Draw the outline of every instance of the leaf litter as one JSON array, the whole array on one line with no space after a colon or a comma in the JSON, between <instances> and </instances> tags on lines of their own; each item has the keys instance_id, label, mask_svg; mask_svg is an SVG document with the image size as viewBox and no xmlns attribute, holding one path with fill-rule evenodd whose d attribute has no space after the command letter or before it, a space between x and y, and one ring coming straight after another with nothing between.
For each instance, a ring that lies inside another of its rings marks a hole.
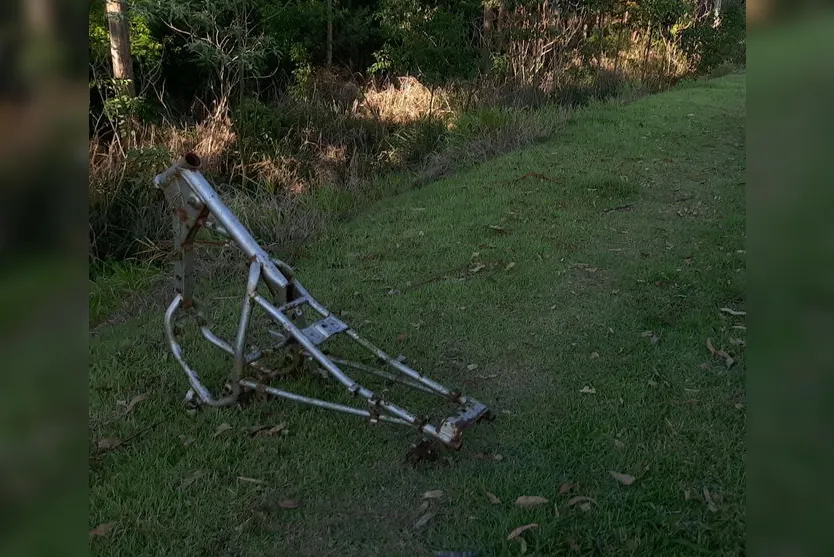
<instances>
[{"instance_id":1,"label":"leaf litter","mask_svg":"<svg viewBox=\"0 0 834 557\"><path fill-rule=\"evenodd\" d=\"M516 499L515 504L520 507L525 508L541 505L546 503L549 501L545 497L537 496L520 496Z\"/></svg>"},{"instance_id":2,"label":"leaf litter","mask_svg":"<svg viewBox=\"0 0 834 557\"><path fill-rule=\"evenodd\" d=\"M706 345L711 354L714 356L722 358L725 360L725 364L728 369L733 365L734 361L732 357L726 352L722 350L719 350L714 347L710 338L706 338Z\"/></svg>"},{"instance_id":3,"label":"leaf litter","mask_svg":"<svg viewBox=\"0 0 834 557\"><path fill-rule=\"evenodd\" d=\"M623 485L628 486L633 484L635 480L635 477L628 474L621 473L613 471L610 471L611 476L616 480Z\"/></svg>"}]
</instances>

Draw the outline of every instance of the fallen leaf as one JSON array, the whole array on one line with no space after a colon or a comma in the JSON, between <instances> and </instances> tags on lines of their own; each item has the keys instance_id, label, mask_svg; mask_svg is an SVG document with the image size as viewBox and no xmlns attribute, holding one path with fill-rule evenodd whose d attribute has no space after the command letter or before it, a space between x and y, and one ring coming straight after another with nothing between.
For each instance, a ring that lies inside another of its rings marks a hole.
<instances>
[{"instance_id":1,"label":"fallen leaf","mask_svg":"<svg viewBox=\"0 0 834 557\"><path fill-rule=\"evenodd\" d=\"M589 386L585 386L578 392L582 393L591 394L595 394L596 392L595 388L593 388Z\"/></svg>"},{"instance_id":2,"label":"fallen leaf","mask_svg":"<svg viewBox=\"0 0 834 557\"><path fill-rule=\"evenodd\" d=\"M615 439L614 442L615 448L621 449L625 447L625 443L618 439Z\"/></svg>"},{"instance_id":3,"label":"fallen leaf","mask_svg":"<svg viewBox=\"0 0 834 557\"><path fill-rule=\"evenodd\" d=\"M238 475L237 480L242 482L260 484L267 484L267 482L263 480L247 477L243 476L239 476Z\"/></svg>"},{"instance_id":4,"label":"fallen leaf","mask_svg":"<svg viewBox=\"0 0 834 557\"><path fill-rule=\"evenodd\" d=\"M245 430L250 436L254 436L265 430L269 428L269 426L265 425L257 425L259 426L248 427L250 428L245 428Z\"/></svg>"},{"instance_id":5,"label":"fallen leaf","mask_svg":"<svg viewBox=\"0 0 834 557\"><path fill-rule=\"evenodd\" d=\"M557 518L560 517L560 514L558 506L558 502L556 503L554 503L554 513Z\"/></svg>"},{"instance_id":6,"label":"fallen leaf","mask_svg":"<svg viewBox=\"0 0 834 557\"><path fill-rule=\"evenodd\" d=\"M524 508L541 505L546 503L549 501L545 498L540 496L519 496L514 503L518 506Z\"/></svg>"},{"instance_id":7,"label":"fallen leaf","mask_svg":"<svg viewBox=\"0 0 834 557\"><path fill-rule=\"evenodd\" d=\"M97 444L98 449L103 450L111 450L117 446L122 442L118 439L114 438L103 438L98 441Z\"/></svg>"},{"instance_id":8,"label":"fallen leaf","mask_svg":"<svg viewBox=\"0 0 834 557\"><path fill-rule=\"evenodd\" d=\"M301 501L297 499L289 499L287 500L283 500L277 503L277 506L282 509L286 509L289 510L299 508L301 504Z\"/></svg>"},{"instance_id":9,"label":"fallen leaf","mask_svg":"<svg viewBox=\"0 0 834 557\"><path fill-rule=\"evenodd\" d=\"M568 506L572 506L579 503L590 502L596 505L596 501L593 498L585 496L577 496L572 498L567 502Z\"/></svg>"},{"instance_id":10,"label":"fallen leaf","mask_svg":"<svg viewBox=\"0 0 834 557\"><path fill-rule=\"evenodd\" d=\"M428 500L422 503L417 511L421 514L428 510L430 504Z\"/></svg>"},{"instance_id":11,"label":"fallen leaf","mask_svg":"<svg viewBox=\"0 0 834 557\"><path fill-rule=\"evenodd\" d=\"M467 370L472 371L478 368L478 365L476 364L470 364L468 365L467 366Z\"/></svg>"},{"instance_id":12,"label":"fallen leaf","mask_svg":"<svg viewBox=\"0 0 834 557\"><path fill-rule=\"evenodd\" d=\"M633 476L627 474L619 473L614 471L610 471L611 476L619 482L624 485L628 486L634 483L635 479Z\"/></svg>"},{"instance_id":13,"label":"fallen leaf","mask_svg":"<svg viewBox=\"0 0 834 557\"><path fill-rule=\"evenodd\" d=\"M125 415L133 411L134 407L139 403L148 398L148 394L147 393L141 394L134 397L126 406Z\"/></svg>"},{"instance_id":14,"label":"fallen leaf","mask_svg":"<svg viewBox=\"0 0 834 557\"><path fill-rule=\"evenodd\" d=\"M183 445L183 446L187 446L194 442L194 438L181 434L179 437L180 440Z\"/></svg>"},{"instance_id":15,"label":"fallen leaf","mask_svg":"<svg viewBox=\"0 0 834 557\"><path fill-rule=\"evenodd\" d=\"M501 499L492 493L488 491L486 491L486 495L489 500L491 504L501 504Z\"/></svg>"},{"instance_id":16,"label":"fallen leaf","mask_svg":"<svg viewBox=\"0 0 834 557\"><path fill-rule=\"evenodd\" d=\"M735 408L740 410L744 408L744 404L742 403L737 403L733 406L735 406Z\"/></svg>"},{"instance_id":17,"label":"fallen leaf","mask_svg":"<svg viewBox=\"0 0 834 557\"><path fill-rule=\"evenodd\" d=\"M595 351L590 354L590 359L592 359L592 360L600 358L600 356L598 352Z\"/></svg>"},{"instance_id":18,"label":"fallen leaf","mask_svg":"<svg viewBox=\"0 0 834 557\"><path fill-rule=\"evenodd\" d=\"M518 540L520 547L520 553L522 554L526 554L527 550L527 544L524 538L518 538Z\"/></svg>"},{"instance_id":19,"label":"fallen leaf","mask_svg":"<svg viewBox=\"0 0 834 557\"><path fill-rule=\"evenodd\" d=\"M469 271L474 274L478 272L485 268L487 266L484 264L480 263L476 265Z\"/></svg>"},{"instance_id":20,"label":"fallen leaf","mask_svg":"<svg viewBox=\"0 0 834 557\"><path fill-rule=\"evenodd\" d=\"M108 523L103 523L89 531L89 538L102 537L108 534L113 531L116 526L116 522L110 522Z\"/></svg>"},{"instance_id":21,"label":"fallen leaf","mask_svg":"<svg viewBox=\"0 0 834 557\"><path fill-rule=\"evenodd\" d=\"M727 313L733 316L746 316L746 312L744 311L737 311L732 309L728 307L725 307L720 309L721 312Z\"/></svg>"},{"instance_id":22,"label":"fallen leaf","mask_svg":"<svg viewBox=\"0 0 834 557\"><path fill-rule=\"evenodd\" d=\"M729 354L722 350L717 350L713 345L710 338L707 338L706 345L711 354L715 356L723 358L728 369L733 365L734 361L732 357Z\"/></svg>"},{"instance_id":23,"label":"fallen leaf","mask_svg":"<svg viewBox=\"0 0 834 557\"><path fill-rule=\"evenodd\" d=\"M484 380L488 380L493 379L498 377L498 374L491 374L489 375L480 375L476 377L479 379Z\"/></svg>"},{"instance_id":24,"label":"fallen leaf","mask_svg":"<svg viewBox=\"0 0 834 557\"><path fill-rule=\"evenodd\" d=\"M434 513L430 512L424 514L415 522L414 527L415 529L419 529L423 527L434 517Z\"/></svg>"},{"instance_id":25,"label":"fallen leaf","mask_svg":"<svg viewBox=\"0 0 834 557\"><path fill-rule=\"evenodd\" d=\"M489 225L488 228L493 231L500 233L505 233L506 229L500 226L494 225Z\"/></svg>"},{"instance_id":26,"label":"fallen leaf","mask_svg":"<svg viewBox=\"0 0 834 557\"><path fill-rule=\"evenodd\" d=\"M505 266L504 271L508 271L513 268L516 264L515 262L510 262Z\"/></svg>"},{"instance_id":27,"label":"fallen leaf","mask_svg":"<svg viewBox=\"0 0 834 557\"><path fill-rule=\"evenodd\" d=\"M179 487L179 490L184 490L188 488L200 478L205 475L205 471L201 470L196 470L190 475L182 481Z\"/></svg>"},{"instance_id":28,"label":"fallen leaf","mask_svg":"<svg viewBox=\"0 0 834 557\"><path fill-rule=\"evenodd\" d=\"M286 433L286 426L283 422L271 428L262 430L257 434L260 436L278 436L282 434L282 433Z\"/></svg>"},{"instance_id":29,"label":"fallen leaf","mask_svg":"<svg viewBox=\"0 0 834 557\"><path fill-rule=\"evenodd\" d=\"M588 502L584 502L579 505L579 507L583 512L587 512L591 510L591 504Z\"/></svg>"},{"instance_id":30,"label":"fallen leaf","mask_svg":"<svg viewBox=\"0 0 834 557\"><path fill-rule=\"evenodd\" d=\"M540 524L534 523L530 523L516 528L509 533L506 540L511 540L516 538L526 531L533 528L538 528Z\"/></svg>"},{"instance_id":31,"label":"fallen leaf","mask_svg":"<svg viewBox=\"0 0 834 557\"><path fill-rule=\"evenodd\" d=\"M224 432L232 429L231 425L227 423L221 423L217 428L214 434L213 433L213 437L216 437Z\"/></svg>"},{"instance_id":32,"label":"fallen leaf","mask_svg":"<svg viewBox=\"0 0 834 557\"><path fill-rule=\"evenodd\" d=\"M473 458L480 460L494 460L499 461L503 459L503 456L499 454L492 454L479 452L472 454Z\"/></svg>"},{"instance_id":33,"label":"fallen leaf","mask_svg":"<svg viewBox=\"0 0 834 557\"><path fill-rule=\"evenodd\" d=\"M559 488L558 493L561 495L566 493L576 487L576 483L569 481L562 483L560 487Z\"/></svg>"},{"instance_id":34,"label":"fallen leaf","mask_svg":"<svg viewBox=\"0 0 834 557\"><path fill-rule=\"evenodd\" d=\"M431 490L433 491L428 491L423 494L422 498L425 499L436 499L442 497L445 493L441 490Z\"/></svg>"},{"instance_id":35,"label":"fallen leaf","mask_svg":"<svg viewBox=\"0 0 834 557\"><path fill-rule=\"evenodd\" d=\"M718 510L712 498L710 493L706 487L704 487L703 492L707 505L709 511L714 513Z\"/></svg>"}]
</instances>

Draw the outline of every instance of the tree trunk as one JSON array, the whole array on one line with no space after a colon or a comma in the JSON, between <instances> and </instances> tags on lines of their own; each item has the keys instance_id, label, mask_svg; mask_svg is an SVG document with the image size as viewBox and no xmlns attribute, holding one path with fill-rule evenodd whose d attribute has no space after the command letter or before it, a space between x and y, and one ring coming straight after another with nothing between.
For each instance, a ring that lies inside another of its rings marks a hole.
<instances>
[{"instance_id":1,"label":"tree trunk","mask_svg":"<svg viewBox=\"0 0 834 557\"><path fill-rule=\"evenodd\" d=\"M132 58L130 52L129 23L125 7L126 0L106 0L106 12L108 23L113 76L117 83L117 87L121 94L126 94L133 98L136 94Z\"/></svg>"},{"instance_id":2,"label":"tree trunk","mask_svg":"<svg viewBox=\"0 0 834 557\"><path fill-rule=\"evenodd\" d=\"M647 37L646 46L644 54L643 71L643 78L644 82L648 75L648 69L649 59L651 51L651 46L653 33L653 29L652 22L649 22L647 30Z\"/></svg>"},{"instance_id":3,"label":"tree trunk","mask_svg":"<svg viewBox=\"0 0 834 557\"><path fill-rule=\"evenodd\" d=\"M332 0L328 0L327 10L327 47L326 64L328 68L332 65L333 43L333 11Z\"/></svg>"},{"instance_id":4,"label":"tree trunk","mask_svg":"<svg viewBox=\"0 0 834 557\"><path fill-rule=\"evenodd\" d=\"M491 40L496 18L496 14L492 7L489 6L489 2L485 1L483 7L483 24L482 28L483 44L484 48L488 50L491 44Z\"/></svg>"}]
</instances>

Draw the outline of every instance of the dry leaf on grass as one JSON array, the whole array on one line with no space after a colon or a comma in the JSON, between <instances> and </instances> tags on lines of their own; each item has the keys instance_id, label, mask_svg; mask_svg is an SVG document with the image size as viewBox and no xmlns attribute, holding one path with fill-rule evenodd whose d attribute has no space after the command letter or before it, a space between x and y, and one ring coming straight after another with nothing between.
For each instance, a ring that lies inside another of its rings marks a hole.
<instances>
[{"instance_id":1,"label":"dry leaf on grass","mask_svg":"<svg viewBox=\"0 0 834 557\"><path fill-rule=\"evenodd\" d=\"M576 483L569 481L562 483L560 487L559 488L558 493L561 495L566 493L576 487Z\"/></svg>"},{"instance_id":2,"label":"dry leaf on grass","mask_svg":"<svg viewBox=\"0 0 834 557\"><path fill-rule=\"evenodd\" d=\"M516 264L515 262L510 262L505 266L504 271L508 271L512 269Z\"/></svg>"},{"instance_id":3,"label":"dry leaf on grass","mask_svg":"<svg viewBox=\"0 0 834 557\"><path fill-rule=\"evenodd\" d=\"M496 232L501 233L505 233L508 231L503 227L495 225L489 225L488 228L493 231Z\"/></svg>"},{"instance_id":4,"label":"dry leaf on grass","mask_svg":"<svg viewBox=\"0 0 834 557\"><path fill-rule=\"evenodd\" d=\"M507 537L507 540L511 540L516 538L526 531L533 528L538 528L539 524L535 523L532 523L520 526L511 531Z\"/></svg>"},{"instance_id":5,"label":"dry leaf on grass","mask_svg":"<svg viewBox=\"0 0 834 557\"><path fill-rule=\"evenodd\" d=\"M421 514L428 510L430 503L427 499L420 506L417 512Z\"/></svg>"},{"instance_id":6,"label":"dry leaf on grass","mask_svg":"<svg viewBox=\"0 0 834 557\"><path fill-rule=\"evenodd\" d=\"M596 389L586 385L578 392L582 393L589 394L594 394L596 393Z\"/></svg>"},{"instance_id":7,"label":"dry leaf on grass","mask_svg":"<svg viewBox=\"0 0 834 557\"><path fill-rule=\"evenodd\" d=\"M597 503L593 498L586 496L577 496L572 498L567 502L568 506L572 506L577 504L586 503L593 503L595 506Z\"/></svg>"},{"instance_id":8,"label":"dry leaf on grass","mask_svg":"<svg viewBox=\"0 0 834 557\"><path fill-rule=\"evenodd\" d=\"M242 476L238 476L236 480L247 483L262 484L267 484L267 482L263 480Z\"/></svg>"},{"instance_id":9,"label":"dry leaf on grass","mask_svg":"<svg viewBox=\"0 0 834 557\"><path fill-rule=\"evenodd\" d=\"M486 265L482 263L478 263L471 269L470 270L471 273L476 273L482 270L486 267Z\"/></svg>"},{"instance_id":10,"label":"dry leaf on grass","mask_svg":"<svg viewBox=\"0 0 834 557\"><path fill-rule=\"evenodd\" d=\"M296 509L300 507L301 501L297 499L289 499L287 500L283 500L277 503L277 506L282 509L288 509L286 510Z\"/></svg>"},{"instance_id":11,"label":"dry leaf on grass","mask_svg":"<svg viewBox=\"0 0 834 557\"><path fill-rule=\"evenodd\" d=\"M499 461L503 460L503 456L500 454L492 454L479 452L473 454L472 457L479 460L492 460Z\"/></svg>"},{"instance_id":12,"label":"dry leaf on grass","mask_svg":"<svg viewBox=\"0 0 834 557\"><path fill-rule=\"evenodd\" d=\"M717 508L710 493L706 487L704 487L703 492L708 509L711 512L717 512Z\"/></svg>"},{"instance_id":13,"label":"dry leaf on grass","mask_svg":"<svg viewBox=\"0 0 834 557\"><path fill-rule=\"evenodd\" d=\"M203 476L204 476L206 472L202 470L196 470L189 476L184 479L181 483L179 487L181 491L186 489L194 483Z\"/></svg>"},{"instance_id":14,"label":"dry leaf on grass","mask_svg":"<svg viewBox=\"0 0 834 557\"><path fill-rule=\"evenodd\" d=\"M625 443L618 439L616 439L615 438L614 443L615 448L620 449L624 448L625 447Z\"/></svg>"},{"instance_id":15,"label":"dry leaf on grass","mask_svg":"<svg viewBox=\"0 0 834 557\"><path fill-rule=\"evenodd\" d=\"M540 496L519 496L514 503L518 506L524 508L541 505L546 503L549 501L545 498Z\"/></svg>"},{"instance_id":16,"label":"dry leaf on grass","mask_svg":"<svg viewBox=\"0 0 834 557\"><path fill-rule=\"evenodd\" d=\"M105 451L110 450L118 446L122 442L118 439L114 438L103 438L98 441L97 444L98 449Z\"/></svg>"},{"instance_id":17,"label":"dry leaf on grass","mask_svg":"<svg viewBox=\"0 0 834 557\"><path fill-rule=\"evenodd\" d=\"M423 527L434 517L434 513L428 512L420 517L415 523L414 526L415 529L419 529Z\"/></svg>"},{"instance_id":18,"label":"dry leaf on grass","mask_svg":"<svg viewBox=\"0 0 834 557\"><path fill-rule=\"evenodd\" d=\"M478 368L478 365L476 364L470 364L468 365L467 366L467 370L472 371Z\"/></svg>"},{"instance_id":19,"label":"dry leaf on grass","mask_svg":"<svg viewBox=\"0 0 834 557\"><path fill-rule=\"evenodd\" d=\"M590 354L590 359L595 360L593 359L598 359L600 358L600 354L597 352L595 351Z\"/></svg>"},{"instance_id":20,"label":"dry leaf on grass","mask_svg":"<svg viewBox=\"0 0 834 557\"><path fill-rule=\"evenodd\" d=\"M125 411L125 415L131 413L136 405L144 400L148 398L148 394L144 393L136 396L127 403Z\"/></svg>"},{"instance_id":21,"label":"dry leaf on grass","mask_svg":"<svg viewBox=\"0 0 834 557\"><path fill-rule=\"evenodd\" d=\"M424 499L436 499L442 497L445 493L441 490L432 490L424 493L422 497Z\"/></svg>"},{"instance_id":22,"label":"dry leaf on grass","mask_svg":"<svg viewBox=\"0 0 834 557\"><path fill-rule=\"evenodd\" d=\"M259 431L256 435L263 436L278 436L286 432L286 424L282 423L268 429L264 429Z\"/></svg>"},{"instance_id":23,"label":"dry leaf on grass","mask_svg":"<svg viewBox=\"0 0 834 557\"><path fill-rule=\"evenodd\" d=\"M216 437L224 432L232 429L231 425L227 423L221 423L217 428L212 437Z\"/></svg>"},{"instance_id":24,"label":"dry leaf on grass","mask_svg":"<svg viewBox=\"0 0 834 557\"><path fill-rule=\"evenodd\" d=\"M108 534L115 529L117 523L113 522L104 523L94 528L89 531L89 538L102 537Z\"/></svg>"},{"instance_id":25,"label":"dry leaf on grass","mask_svg":"<svg viewBox=\"0 0 834 557\"><path fill-rule=\"evenodd\" d=\"M729 354L722 350L717 350L713 345L710 338L707 338L706 345L711 354L715 356L723 358L728 369L733 365L734 361L732 357Z\"/></svg>"},{"instance_id":26,"label":"dry leaf on grass","mask_svg":"<svg viewBox=\"0 0 834 557\"><path fill-rule=\"evenodd\" d=\"M728 307L725 307L720 309L721 312L727 313L733 316L746 316L746 312L744 311L737 311L732 309Z\"/></svg>"},{"instance_id":27,"label":"dry leaf on grass","mask_svg":"<svg viewBox=\"0 0 834 557\"><path fill-rule=\"evenodd\" d=\"M485 493L491 504L495 505L497 504L501 504L501 499L492 493L488 491L485 492Z\"/></svg>"},{"instance_id":28,"label":"dry leaf on grass","mask_svg":"<svg viewBox=\"0 0 834 557\"><path fill-rule=\"evenodd\" d=\"M613 471L610 471L611 476L615 479L620 483L626 486L633 484L635 480L634 476Z\"/></svg>"}]
</instances>

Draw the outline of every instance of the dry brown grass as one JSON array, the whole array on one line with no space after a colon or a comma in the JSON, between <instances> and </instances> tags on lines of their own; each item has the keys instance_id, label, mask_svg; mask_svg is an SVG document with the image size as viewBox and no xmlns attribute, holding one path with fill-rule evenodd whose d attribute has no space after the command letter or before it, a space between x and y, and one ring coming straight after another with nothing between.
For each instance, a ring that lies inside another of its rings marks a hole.
<instances>
[{"instance_id":1,"label":"dry brown grass","mask_svg":"<svg viewBox=\"0 0 834 557\"><path fill-rule=\"evenodd\" d=\"M454 113L450 100L450 96L446 89L437 86L433 91L421 83L417 78L410 76L398 77L396 83L391 83L379 88L373 85L368 86L364 92L360 110L373 117L388 123L402 124L415 121L430 114L439 118L443 118Z\"/></svg>"}]
</instances>

